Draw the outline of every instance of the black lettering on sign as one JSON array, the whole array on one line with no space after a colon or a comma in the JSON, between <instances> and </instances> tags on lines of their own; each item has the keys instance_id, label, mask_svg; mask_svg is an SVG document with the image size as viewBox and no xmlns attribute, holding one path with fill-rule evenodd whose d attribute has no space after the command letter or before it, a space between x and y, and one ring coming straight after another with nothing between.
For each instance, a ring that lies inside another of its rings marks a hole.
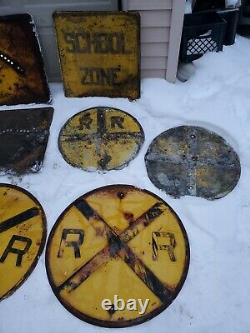
<instances>
[{"instance_id":1,"label":"black lettering on sign","mask_svg":"<svg viewBox=\"0 0 250 333\"><path fill-rule=\"evenodd\" d=\"M86 32L82 32L84 33L75 33L76 39L76 47L75 52L78 53L90 53L91 51L90 37L90 33Z\"/></svg>"},{"instance_id":2,"label":"black lettering on sign","mask_svg":"<svg viewBox=\"0 0 250 333\"><path fill-rule=\"evenodd\" d=\"M91 114L87 113L85 114L81 117L79 121L80 123L79 130L90 129L90 125L92 124L93 120L90 115Z\"/></svg>"},{"instance_id":3,"label":"black lettering on sign","mask_svg":"<svg viewBox=\"0 0 250 333\"><path fill-rule=\"evenodd\" d=\"M64 39L68 46L65 50L71 53L82 53L89 54L93 53L100 54L129 54L130 52L126 50L125 43L125 37L124 33L120 32L109 33L101 32L91 33L86 31L78 32L64 32L63 30Z\"/></svg>"},{"instance_id":4,"label":"black lettering on sign","mask_svg":"<svg viewBox=\"0 0 250 333\"><path fill-rule=\"evenodd\" d=\"M93 82L93 73L92 75L92 79L91 77L91 76L90 76L92 72L90 74L90 69L88 68L80 68L80 70L82 73L81 83L84 84L92 84Z\"/></svg>"},{"instance_id":5,"label":"black lettering on sign","mask_svg":"<svg viewBox=\"0 0 250 333\"><path fill-rule=\"evenodd\" d=\"M64 33L64 36L65 42L69 44L69 47L65 49L69 52L76 52L76 48L75 43L74 33Z\"/></svg>"},{"instance_id":6,"label":"black lettering on sign","mask_svg":"<svg viewBox=\"0 0 250 333\"><path fill-rule=\"evenodd\" d=\"M82 73L81 83L84 85L92 84L104 86L105 85L113 86L113 85L117 84L118 75L117 77L118 72L120 72L120 68L105 68L107 69L101 68L83 68L83 67L79 69Z\"/></svg>"},{"instance_id":7,"label":"black lettering on sign","mask_svg":"<svg viewBox=\"0 0 250 333\"><path fill-rule=\"evenodd\" d=\"M109 51L113 54L129 54L132 52L127 51L125 47L125 38L124 33L120 33L122 32L118 33L111 33L110 36L111 50Z\"/></svg>"},{"instance_id":8,"label":"black lettering on sign","mask_svg":"<svg viewBox=\"0 0 250 333\"><path fill-rule=\"evenodd\" d=\"M94 47L93 49L94 53L100 53L105 54L110 52L111 45L110 45L108 37L108 34L102 33L94 33L92 43Z\"/></svg>"},{"instance_id":9,"label":"black lettering on sign","mask_svg":"<svg viewBox=\"0 0 250 333\"><path fill-rule=\"evenodd\" d=\"M60 259L63 255L64 249L66 247L72 247L74 250L74 254L75 258L80 258L81 256L80 251L80 247L83 243L84 239L84 231L81 229L63 229L60 245L58 253L57 257L58 256ZM77 235L77 239L75 240L67 240L68 236L72 235Z\"/></svg>"},{"instance_id":10,"label":"black lettering on sign","mask_svg":"<svg viewBox=\"0 0 250 333\"><path fill-rule=\"evenodd\" d=\"M157 260L159 251L164 250L168 252L169 259L173 262L175 262L176 258L174 253L174 249L176 246L176 242L175 237L173 233L165 232L153 232L152 235L152 246L153 256L153 260Z\"/></svg>"},{"instance_id":11,"label":"black lettering on sign","mask_svg":"<svg viewBox=\"0 0 250 333\"><path fill-rule=\"evenodd\" d=\"M91 52L90 35L88 32L79 33L71 32L63 32L65 42L70 46L66 48L66 52L67 51L71 53L89 53Z\"/></svg>"},{"instance_id":12,"label":"black lettering on sign","mask_svg":"<svg viewBox=\"0 0 250 333\"><path fill-rule=\"evenodd\" d=\"M0 257L0 262L3 263L6 259L9 253L12 253L17 255L16 264L17 268L19 266L21 266L23 256L27 253L32 243L32 240L29 238L16 235L13 235L6 248L1 258ZM21 242L25 244L25 246L21 249L13 246L15 242Z\"/></svg>"},{"instance_id":13,"label":"black lettering on sign","mask_svg":"<svg viewBox=\"0 0 250 333\"><path fill-rule=\"evenodd\" d=\"M111 118L111 128L113 128L117 127L121 129L125 129L124 128L123 126L124 118L119 116L114 116L112 117Z\"/></svg>"}]
</instances>

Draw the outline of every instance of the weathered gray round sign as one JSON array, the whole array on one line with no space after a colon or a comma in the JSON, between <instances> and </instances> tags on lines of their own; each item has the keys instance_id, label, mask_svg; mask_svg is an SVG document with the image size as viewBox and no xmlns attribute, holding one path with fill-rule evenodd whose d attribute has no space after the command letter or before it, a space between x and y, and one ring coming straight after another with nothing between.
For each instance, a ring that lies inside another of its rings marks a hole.
<instances>
[{"instance_id":1,"label":"weathered gray round sign","mask_svg":"<svg viewBox=\"0 0 250 333\"><path fill-rule=\"evenodd\" d=\"M149 148L145 158L146 167L150 180L159 188L176 198L187 195L201 197L211 200L217 199L223 197L233 190L237 184L240 177L241 169L239 157L230 145L220 136L215 133L200 127L188 126L181 126L167 130L154 139Z\"/></svg>"}]
</instances>

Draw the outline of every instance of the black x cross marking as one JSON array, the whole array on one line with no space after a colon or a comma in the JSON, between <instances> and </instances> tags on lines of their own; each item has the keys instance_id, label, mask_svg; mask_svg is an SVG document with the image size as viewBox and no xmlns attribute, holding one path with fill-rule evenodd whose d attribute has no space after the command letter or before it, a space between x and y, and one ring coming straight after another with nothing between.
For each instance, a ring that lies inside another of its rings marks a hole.
<instances>
[{"instance_id":1,"label":"black x cross marking","mask_svg":"<svg viewBox=\"0 0 250 333\"><path fill-rule=\"evenodd\" d=\"M39 215L39 209L35 207L33 208L27 209L27 210L23 212L0 223L0 233L2 233L13 227L14 227L38 215Z\"/></svg>"},{"instance_id":2,"label":"black x cross marking","mask_svg":"<svg viewBox=\"0 0 250 333\"><path fill-rule=\"evenodd\" d=\"M96 133L86 134L79 134L75 133L72 135L63 135L64 141L66 142L89 141L95 143L96 153L100 158L99 163L100 168L105 170L112 157L107 154L106 147L106 142L111 141L116 141L133 139L137 142L139 139L139 143L143 138L143 134L139 132L134 132L122 131L110 133L107 129L106 122L106 112L105 108L98 108L96 112L97 112L97 129ZM89 122L86 126L89 128L90 124ZM123 115L126 116L126 113Z\"/></svg>"},{"instance_id":3,"label":"black x cross marking","mask_svg":"<svg viewBox=\"0 0 250 333\"><path fill-rule=\"evenodd\" d=\"M164 303L170 303L174 297L173 291L161 282L157 277L142 261L130 248L127 243L141 232L145 228L164 212L164 205L160 202L158 202L152 206L149 210L140 216L137 220L133 221L127 229L119 234L112 229L105 221L85 200L81 198L75 202L74 206L78 209L95 229L95 224L90 222L98 221L102 223L104 229L104 233L108 239L109 245L99 252L91 259L81 267L63 283L57 287L58 292L65 289L69 292L73 291L101 266L109 261L113 257L120 257L134 272L155 295Z\"/></svg>"}]
</instances>

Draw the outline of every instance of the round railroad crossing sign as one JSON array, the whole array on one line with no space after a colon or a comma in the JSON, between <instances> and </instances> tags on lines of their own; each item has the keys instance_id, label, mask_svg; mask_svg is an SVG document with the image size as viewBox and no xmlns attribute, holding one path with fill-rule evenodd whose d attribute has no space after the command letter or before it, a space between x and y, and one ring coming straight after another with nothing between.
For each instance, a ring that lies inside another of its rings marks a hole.
<instances>
[{"instance_id":1,"label":"round railroad crossing sign","mask_svg":"<svg viewBox=\"0 0 250 333\"><path fill-rule=\"evenodd\" d=\"M4 184L0 184L0 301L10 295L24 282L34 269L44 247L46 238L46 221L44 212L39 202L28 192L16 186Z\"/></svg>"},{"instance_id":2,"label":"round railroad crossing sign","mask_svg":"<svg viewBox=\"0 0 250 333\"><path fill-rule=\"evenodd\" d=\"M149 178L158 188L175 197L179 197L187 195L201 197L211 200L217 199L223 197L233 190L237 184L240 177L241 171L240 161L238 156L231 146L220 136L215 133L200 127L188 126L181 126L179 127L170 129L164 132L155 138L151 144L145 157L145 161Z\"/></svg>"},{"instance_id":3,"label":"round railroad crossing sign","mask_svg":"<svg viewBox=\"0 0 250 333\"><path fill-rule=\"evenodd\" d=\"M185 230L179 218L163 200L148 191L139 189L129 185L113 185L97 189L80 197L67 208L58 219L50 234L46 252L46 265L48 277L52 288L59 301L72 313L81 319L93 324L106 327L125 327L139 324L154 317L170 305L177 295L185 281L189 264L189 245Z\"/></svg>"},{"instance_id":4,"label":"round railroad crossing sign","mask_svg":"<svg viewBox=\"0 0 250 333\"><path fill-rule=\"evenodd\" d=\"M101 107L97 107L80 112L69 119L60 131L59 140L59 148L65 160L73 166L81 168L87 171L106 171L114 169L120 169L126 166L137 154L144 141L144 133L142 128L135 118L128 114L118 109Z\"/></svg>"}]
</instances>

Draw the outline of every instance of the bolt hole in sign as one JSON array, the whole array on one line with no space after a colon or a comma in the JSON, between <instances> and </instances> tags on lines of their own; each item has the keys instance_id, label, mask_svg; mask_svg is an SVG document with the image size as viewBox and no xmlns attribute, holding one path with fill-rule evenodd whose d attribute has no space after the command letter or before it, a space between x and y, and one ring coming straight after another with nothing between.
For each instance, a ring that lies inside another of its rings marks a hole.
<instances>
[{"instance_id":1,"label":"bolt hole in sign","mask_svg":"<svg viewBox=\"0 0 250 333\"><path fill-rule=\"evenodd\" d=\"M46 251L46 265L49 281L56 296L63 306L80 319L96 325L107 327L126 327L142 323L157 315L169 306L179 293L186 278L189 264L189 245L185 230L179 218L169 206L161 199L152 193L134 187L130 185L112 185L96 189L82 196L72 203L59 217L50 234Z\"/></svg>"},{"instance_id":2,"label":"bolt hole in sign","mask_svg":"<svg viewBox=\"0 0 250 333\"><path fill-rule=\"evenodd\" d=\"M115 12L82 12L58 12L54 13L54 19L65 93L67 97L99 96L118 97L126 97L130 99L136 99L140 97L140 18L139 13Z\"/></svg>"}]
</instances>

